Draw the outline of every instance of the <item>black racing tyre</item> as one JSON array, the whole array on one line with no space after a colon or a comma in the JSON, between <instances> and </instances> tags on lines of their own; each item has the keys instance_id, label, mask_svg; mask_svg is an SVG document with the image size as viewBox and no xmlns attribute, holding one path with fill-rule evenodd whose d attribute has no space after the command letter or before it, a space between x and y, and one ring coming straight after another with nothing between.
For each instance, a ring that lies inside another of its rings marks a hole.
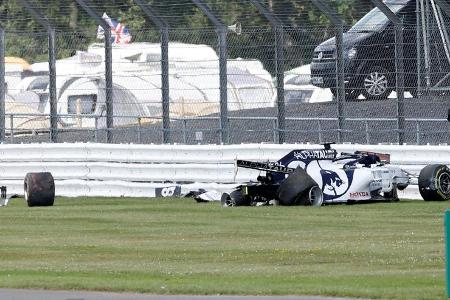
<instances>
[{"instance_id":1,"label":"black racing tyre","mask_svg":"<svg viewBox=\"0 0 450 300\"><path fill-rule=\"evenodd\" d=\"M366 99L371 100L378 100L387 99L393 90L394 83L392 77L386 69L382 67L378 66L373 66L364 71L362 83L362 93Z\"/></svg>"},{"instance_id":2,"label":"black racing tyre","mask_svg":"<svg viewBox=\"0 0 450 300\"><path fill-rule=\"evenodd\" d=\"M422 197L426 201L445 201L450 200L450 169L446 165L438 164L432 164L434 165L429 165L422 169L419 175L418 183L419 187L419 191Z\"/></svg>"},{"instance_id":3,"label":"black racing tyre","mask_svg":"<svg viewBox=\"0 0 450 300\"><path fill-rule=\"evenodd\" d=\"M249 202L248 197L245 197L240 189L239 189L232 191L230 194L230 198L232 199L236 206L246 206L250 205L250 200Z\"/></svg>"},{"instance_id":4,"label":"black racing tyre","mask_svg":"<svg viewBox=\"0 0 450 300\"><path fill-rule=\"evenodd\" d=\"M229 207L233 206L232 204L230 195L227 193L223 193L221 197L221 206L224 207Z\"/></svg>"},{"instance_id":5,"label":"black racing tyre","mask_svg":"<svg viewBox=\"0 0 450 300\"><path fill-rule=\"evenodd\" d=\"M289 175L280 185L277 191L277 195L279 199L281 205L312 205L307 195L310 189L314 186L318 186L318 184L309 176L305 170L300 167L297 167L294 172Z\"/></svg>"},{"instance_id":6,"label":"black racing tyre","mask_svg":"<svg viewBox=\"0 0 450 300\"><path fill-rule=\"evenodd\" d=\"M38 173L27 173L25 177L24 184L24 195L26 200L29 207L36 206L52 206L54 203L55 193L55 189L54 178L50 172L42 172Z\"/></svg>"},{"instance_id":7,"label":"black racing tyre","mask_svg":"<svg viewBox=\"0 0 450 300\"><path fill-rule=\"evenodd\" d=\"M246 206L250 205L250 203L246 197L245 197L240 189L233 191L229 194L225 193L222 194L221 199L221 204L223 207L240 206Z\"/></svg>"}]
</instances>

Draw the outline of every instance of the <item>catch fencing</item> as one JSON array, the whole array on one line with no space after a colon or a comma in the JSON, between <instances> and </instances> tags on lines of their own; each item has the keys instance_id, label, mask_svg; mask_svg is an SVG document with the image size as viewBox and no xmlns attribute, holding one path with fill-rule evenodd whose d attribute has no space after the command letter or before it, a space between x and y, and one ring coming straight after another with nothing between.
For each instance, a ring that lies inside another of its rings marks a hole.
<instances>
[{"instance_id":1,"label":"catch fencing","mask_svg":"<svg viewBox=\"0 0 450 300\"><path fill-rule=\"evenodd\" d=\"M134 12L137 20L130 20L129 31L132 35L130 43L110 42L109 35L119 37L115 27L113 32L97 5L82 0L66 1L80 14L88 15L97 23L86 30L69 31L58 23L58 16L53 15L47 4L37 0L20 0L24 14L41 25L37 32L24 32L10 26L0 29L0 60L7 56L6 64L0 67L0 78L4 76L7 84L0 86L0 126L0 139L3 143L70 142L185 144L298 143L319 143L333 141L343 143L448 144L450 139L448 118L450 84L450 5L444 0L400 1L391 5L377 0L368 1L367 5L355 4L357 13L349 22L346 12L337 13L336 2L324 0L302 0L280 6L272 1L252 0L244 1L232 0L219 7L217 2L200 0L168 2L168 8L182 7L204 17L204 24L196 26L193 17L186 21L175 15L168 15L162 2L154 1L152 5L137 0L125 7ZM104 41L96 40L97 26L104 27ZM108 7L115 14L125 9L123 4ZM32 65L11 56L28 59Z\"/></svg>"},{"instance_id":2,"label":"catch fencing","mask_svg":"<svg viewBox=\"0 0 450 300\"><path fill-rule=\"evenodd\" d=\"M202 189L210 191L229 192L240 183L254 181L261 171L239 168L235 166L236 159L266 162L267 161L276 161L293 149L320 149L320 145L304 144L269 145L259 144L235 145L123 145L117 145L82 143L62 144L48 144L0 145L0 180L8 189L9 194L23 194L23 181L27 172L51 172L55 179L56 195L74 197L79 196L128 197L178 196ZM391 154L391 164L399 166L412 174L418 174L425 165L436 163L450 165L450 146L344 145L334 146L338 152L371 151ZM401 198L420 199L417 186L411 186L404 191L398 191Z\"/></svg>"}]
</instances>

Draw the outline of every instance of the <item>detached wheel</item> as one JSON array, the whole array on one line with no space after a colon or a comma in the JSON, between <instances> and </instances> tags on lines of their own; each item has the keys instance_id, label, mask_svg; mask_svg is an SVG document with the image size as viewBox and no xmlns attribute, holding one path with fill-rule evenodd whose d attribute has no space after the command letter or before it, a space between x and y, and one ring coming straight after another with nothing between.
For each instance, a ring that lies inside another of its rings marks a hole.
<instances>
[{"instance_id":1,"label":"detached wheel","mask_svg":"<svg viewBox=\"0 0 450 300\"><path fill-rule=\"evenodd\" d=\"M422 169L419 175L418 183L419 187L419 191L422 197L426 201L445 201L450 200L450 169L446 165L436 164L432 164L434 165L429 165Z\"/></svg>"},{"instance_id":2,"label":"detached wheel","mask_svg":"<svg viewBox=\"0 0 450 300\"><path fill-rule=\"evenodd\" d=\"M50 172L41 172L39 173L27 173L24 182L24 195L26 200L29 207L36 206L52 206L54 203L55 193L55 189L54 178Z\"/></svg>"},{"instance_id":3,"label":"detached wheel","mask_svg":"<svg viewBox=\"0 0 450 300\"><path fill-rule=\"evenodd\" d=\"M363 79L363 88L362 92L365 98L369 100L376 100L387 99L392 91L392 85L393 87L391 76L385 68L379 66L375 66L370 68L364 72Z\"/></svg>"}]
</instances>

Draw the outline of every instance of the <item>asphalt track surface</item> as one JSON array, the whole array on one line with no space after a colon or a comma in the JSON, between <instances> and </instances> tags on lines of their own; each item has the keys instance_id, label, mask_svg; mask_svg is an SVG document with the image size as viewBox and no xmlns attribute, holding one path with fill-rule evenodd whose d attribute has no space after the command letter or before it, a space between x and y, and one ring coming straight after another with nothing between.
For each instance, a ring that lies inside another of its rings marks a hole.
<instances>
[{"instance_id":1,"label":"asphalt track surface","mask_svg":"<svg viewBox=\"0 0 450 300\"><path fill-rule=\"evenodd\" d=\"M37 290L4 289L0 289L0 299L5 300L351 300L348 298L337 298L310 296L221 296L202 296L180 295L152 295L144 294L122 293L95 292L79 291L59 291Z\"/></svg>"},{"instance_id":2,"label":"asphalt track surface","mask_svg":"<svg viewBox=\"0 0 450 300\"><path fill-rule=\"evenodd\" d=\"M388 143L397 143L397 102L395 98L386 100L370 101L360 100L344 103L343 108L343 113L348 119L357 117L361 120L348 120L344 122L343 127L344 142L367 144L366 127L364 120L371 118L391 118L391 121L370 121L367 125L370 132L369 144ZM300 103L286 105L285 112L286 118L332 118L332 120L320 121L321 131L320 139L317 131L319 126L317 121L309 120L297 121L287 119L285 125L286 129L285 138L285 143L307 143L332 142L338 140L337 102L328 102L324 103ZM428 119L420 124L419 144L437 144L450 143L450 123L446 122L447 112L450 107L450 96L428 96L417 99L413 98L406 98L404 104L404 118L409 119ZM274 143L273 119L277 117L277 108L255 109L229 112L230 144L251 143ZM214 119L195 119L184 121L170 120L170 143L187 144L197 144L194 133L201 131L203 135L203 144L220 144L220 138L218 114L209 116ZM158 144L162 143L161 124L151 124L140 127L122 127L118 126L113 130L113 143L125 143ZM95 135L93 131L82 130L58 133L58 142L95 142ZM405 123L405 143L410 144L417 144L417 123L408 119ZM13 143L49 142L49 134L30 136L16 137ZM98 142L106 142L106 131L101 131L96 134ZM119 120L114 119L114 124L119 124ZM259 121L255 118L267 118ZM437 119L441 122L432 121Z\"/></svg>"}]
</instances>

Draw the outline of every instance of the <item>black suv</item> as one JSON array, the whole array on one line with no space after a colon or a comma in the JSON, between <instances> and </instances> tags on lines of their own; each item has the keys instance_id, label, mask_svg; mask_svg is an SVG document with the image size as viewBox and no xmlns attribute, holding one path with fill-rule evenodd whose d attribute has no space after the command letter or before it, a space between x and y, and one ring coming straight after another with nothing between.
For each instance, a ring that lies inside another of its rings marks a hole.
<instances>
[{"instance_id":1,"label":"black suv","mask_svg":"<svg viewBox=\"0 0 450 300\"><path fill-rule=\"evenodd\" d=\"M353 26L348 32L344 33L343 41L344 51L344 63L346 99L356 99L361 93L367 99L386 99L395 88L396 83L395 74L395 29L392 23L378 8L374 8ZM416 0L388 0L384 3L402 20L405 27L404 36L405 91L409 91L414 96L417 92L417 61ZM332 93L336 96L336 53L335 38L331 38L316 47L311 65L311 83L316 86L326 88L331 88Z\"/></svg>"}]
</instances>

